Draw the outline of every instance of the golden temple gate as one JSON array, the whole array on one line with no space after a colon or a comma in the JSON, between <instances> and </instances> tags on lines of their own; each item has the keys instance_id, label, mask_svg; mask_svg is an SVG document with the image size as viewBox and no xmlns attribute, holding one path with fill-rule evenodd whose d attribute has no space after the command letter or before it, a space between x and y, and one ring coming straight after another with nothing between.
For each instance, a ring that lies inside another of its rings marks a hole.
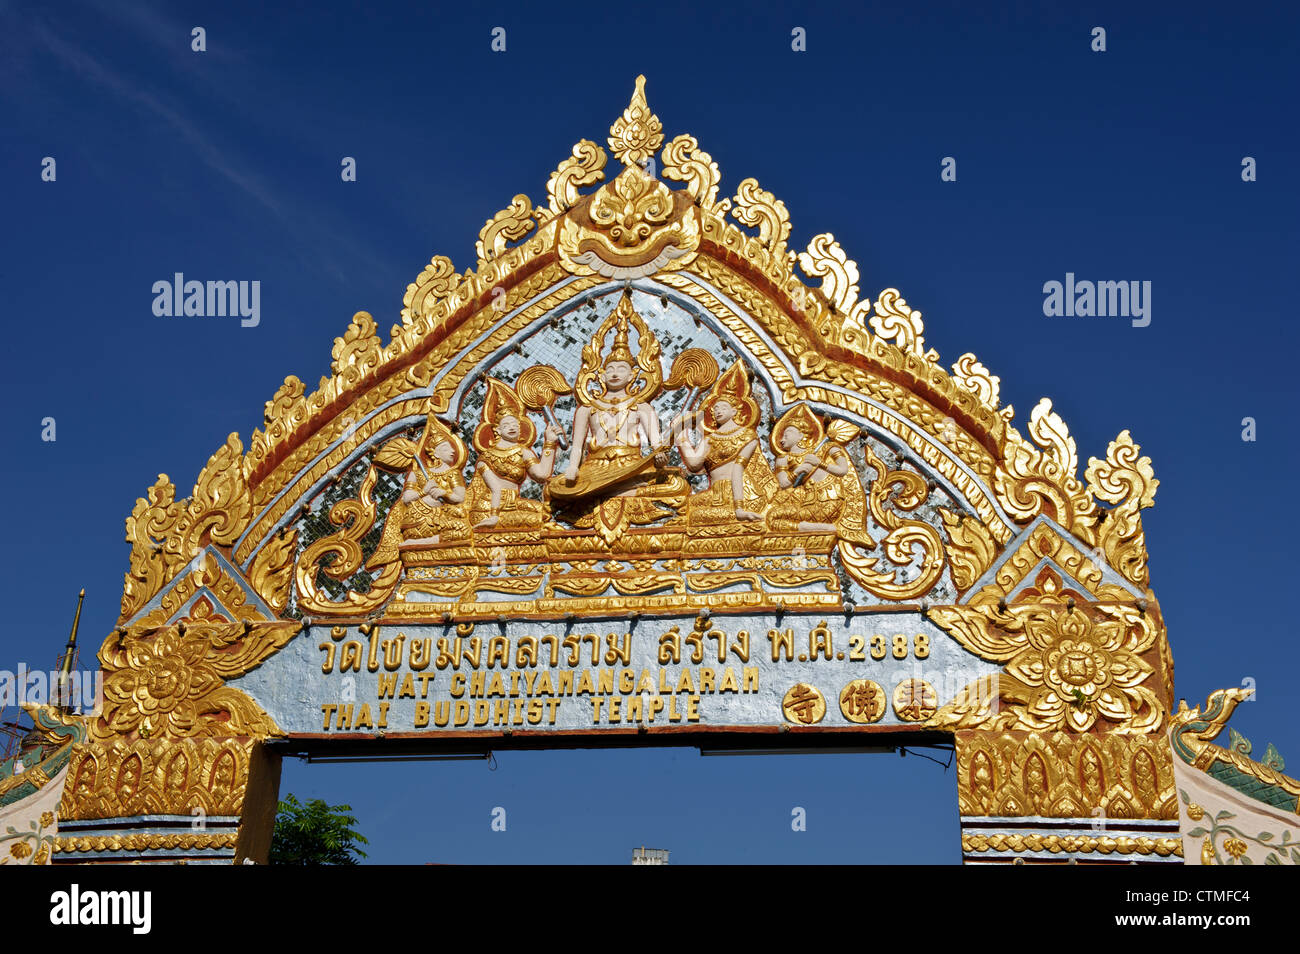
<instances>
[{"instance_id":1,"label":"golden temple gate","mask_svg":"<svg viewBox=\"0 0 1300 954\"><path fill-rule=\"evenodd\" d=\"M550 175L540 203L521 193L483 226L471 270L436 255L408 287L387 344L365 311L334 342L331 372L313 392L291 375L265 405L265 425L244 445L235 433L212 456L186 499L161 475L125 522L131 551L118 628L103 641L104 704L70 748L55 861L266 859L283 754L391 754L517 747L680 744L737 749L954 743L965 860L1183 861L1171 728L1196 729L1189 764L1218 729L1172 712L1173 664L1159 605L1150 587L1141 515L1158 488L1151 464L1126 430L1081 469L1075 441L1047 398L1031 410L1023 437L992 373L970 353L946 367L925 338L921 315L893 288L860 298L858 267L828 232L792 250L787 207L750 177L723 198L717 165L690 134L666 141L641 79L604 145L583 139Z\"/></svg>"}]
</instances>

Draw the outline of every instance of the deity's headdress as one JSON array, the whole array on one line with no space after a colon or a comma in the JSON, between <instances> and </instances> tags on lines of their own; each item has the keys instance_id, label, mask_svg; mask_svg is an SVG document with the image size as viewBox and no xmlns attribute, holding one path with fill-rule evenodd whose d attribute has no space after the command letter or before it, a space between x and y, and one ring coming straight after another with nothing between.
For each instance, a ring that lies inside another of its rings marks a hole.
<instances>
[{"instance_id":1,"label":"deity's headdress","mask_svg":"<svg viewBox=\"0 0 1300 954\"><path fill-rule=\"evenodd\" d=\"M617 305L597 330L582 353L582 366L577 377L575 397L582 404L600 403L606 390L598 372L612 361L625 361L633 367L634 376L627 388L628 397L640 401L650 401L662 388L663 372L660 360L660 347L657 339L633 306L630 289L625 288ZM630 331L633 327L637 332L639 353L633 353L630 344ZM608 353L601 357L605 341L612 330L614 334L613 343Z\"/></svg>"},{"instance_id":2,"label":"deity's headdress","mask_svg":"<svg viewBox=\"0 0 1300 954\"><path fill-rule=\"evenodd\" d=\"M519 421L520 427L519 445L530 448L535 443L537 434L536 427L529 417L523 402L511 387L494 378L488 378L487 383L487 394L484 401L481 420L474 433L474 446L481 451L489 446L498 438L498 428L503 418L513 416Z\"/></svg>"},{"instance_id":3,"label":"deity's headdress","mask_svg":"<svg viewBox=\"0 0 1300 954\"><path fill-rule=\"evenodd\" d=\"M453 449L456 455L449 465L453 470L463 468L467 457L467 449L464 441L445 424L430 414L427 422L425 438L422 444L422 456L429 461L433 461L433 451L440 443L447 442Z\"/></svg>"},{"instance_id":4,"label":"deity's headdress","mask_svg":"<svg viewBox=\"0 0 1300 954\"><path fill-rule=\"evenodd\" d=\"M719 400L725 400L736 409L735 422L742 427L751 425L759 418L759 409L752 397L747 369L739 359L724 373L719 377L701 404L701 415L704 428L714 429L718 426L713 410Z\"/></svg>"},{"instance_id":5,"label":"deity's headdress","mask_svg":"<svg viewBox=\"0 0 1300 954\"><path fill-rule=\"evenodd\" d=\"M453 469L463 468L467 457L467 449L465 443L455 431L454 426L438 419L430 401L423 435L417 441L404 436L392 438L376 451L373 461L377 466L390 471L405 471L426 464L434 464L433 449L443 442L449 443L455 451L454 457L449 466Z\"/></svg>"},{"instance_id":6,"label":"deity's headdress","mask_svg":"<svg viewBox=\"0 0 1300 954\"><path fill-rule=\"evenodd\" d=\"M636 366L636 361L629 344L629 332L627 315L621 300L619 307L615 311L615 316L617 320L613 345L603 359L602 368L607 366L614 361L623 361L632 366ZM630 300L626 297L622 300L628 302L628 310L630 310Z\"/></svg>"},{"instance_id":7,"label":"deity's headdress","mask_svg":"<svg viewBox=\"0 0 1300 954\"><path fill-rule=\"evenodd\" d=\"M788 453L780 443L780 438L788 428L793 427L800 432L803 438L795 451L808 453L820 444L825 432L821 421L806 404L801 402L795 405L778 419L772 429L770 439L773 450L779 457Z\"/></svg>"}]
</instances>

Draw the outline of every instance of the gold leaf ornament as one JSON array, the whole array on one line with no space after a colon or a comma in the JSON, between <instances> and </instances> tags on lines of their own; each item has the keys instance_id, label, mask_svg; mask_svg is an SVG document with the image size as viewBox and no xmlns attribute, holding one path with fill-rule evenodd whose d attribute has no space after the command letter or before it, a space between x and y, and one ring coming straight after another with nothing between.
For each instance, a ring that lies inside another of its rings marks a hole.
<instances>
[{"instance_id":1,"label":"gold leaf ornament","mask_svg":"<svg viewBox=\"0 0 1300 954\"><path fill-rule=\"evenodd\" d=\"M1155 478L1151 459L1140 455L1140 446L1133 441L1129 432L1125 429L1109 445L1105 460L1091 458L1085 476L1091 493L1099 499L1112 504L1120 504L1131 500L1140 510L1152 506L1159 481Z\"/></svg>"},{"instance_id":2,"label":"gold leaf ornament","mask_svg":"<svg viewBox=\"0 0 1300 954\"><path fill-rule=\"evenodd\" d=\"M1085 533L1085 542L1093 543L1086 531L1090 529L1089 518L1096 512L1096 504L1088 489L1075 475L1078 465L1076 445L1061 417L1052 410L1052 401L1043 397L1031 413L1029 432L1041 450L1037 450L1012 427L1007 428L1006 458L1003 466L994 472L994 489L1002 503L1015 519L1026 521L1041 513L1052 518L1066 529Z\"/></svg>"},{"instance_id":3,"label":"gold leaf ornament","mask_svg":"<svg viewBox=\"0 0 1300 954\"><path fill-rule=\"evenodd\" d=\"M665 146L661 155L663 162L662 175L668 179L685 182L687 191L702 208L722 214L731 204L726 199L719 205L717 198L720 175L718 167L709 154L699 149L696 139L689 135L680 135Z\"/></svg>"},{"instance_id":4,"label":"gold leaf ornament","mask_svg":"<svg viewBox=\"0 0 1300 954\"><path fill-rule=\"evenodd\" d=\"M550 213L558 215L572 207L580 197L579 188L599 182L605 178L603 170L607 160L605 151L595 143L585 139L574 145L571 156L563 161L548 180L547 187Z\"/></svg>"},{"instance_id":5,"label":"gold leaf ornament","mask_svg":"<svg viewBox=\"0 0 1300 954\"><path fill-rule=\"evenodd\" d=\"M332 371L345 387L355 386L380 366L383 355L382 343L376 333L376 323L369 313L362 311L356 313L344 335L336 339L332 351Z\"/></svg>"},{"instance_id":6,"label":"gold leaf ornament","mask_svg":"<svg viewBox=\"0 0 1300 954\"><path fill-rule=\"evenodd\" d=\"M242 446L237 433L230 433L226 442L210 459L200 474L190 500L174 501L174 488L166 475L160 475L147 497L139 499L126 523L126 539L132 546L129 571L125 578L120 620L131 618L209 542L225 546L233 544L245 527L251 514L251 499L244 472Z\"/></svg>"},{"instance_id":7,"label":"gold leaf ornament","mask_svg":"<svg viewBox=\"0 0 1300 954\"><path fill-rule=\"evenodd\" d=\"M476 250L480 263L490 262L504 251L508 242L519 240L529 233L535 226L531 199L526 194L518 194L513 199L510 206L500 211L485 223L476 245Z\"/></svg>"},{"instance_id":8,"label":"gold leaf ornament","mask_svg":"<svg viewBox=\"0 0 1300 954\"><path fill-rule=\"evenodd\" d=\"M274 441L282 440L299 424L306 419L306 404L304 400L305 386L299 378L289 374L278 389L272 399L265 404L264 419L268 427L266 436Z\"/></svg>"},{"instance_id":9,"label":"gold leaf ornament","mask_svg":"<svg viewBox=\"0 0 1300 954\"><path fill-rule=\"evenodd\" d=\"M1085 475L1090 494L1100 500L1117 505L1103 514L1105 518L1099 529L1097 543L1108 564L1136 585L1146 587L1149 582L1145 541L1140 511L1152 506L1159 481L1155 478L1151 460L1140 455L1140 448L1125 429L1109 446L1105 460L1091 459Z\"/></svg>"},{"instance_id":10,"label":"gold leaf ornament","mask_svg":"<svg viewBox=\"0 0 1300 954\"><path fill-rule=\"evenodd\" d=\"M1078 468L1077 446L1062 418L1053 411L1051 399L1043 398L1032 411L1028 431L1038 445L1044 449L1050 466L1049 475L1056 479L1073 478Z\"/></svg>"},{"instance_id":11,"label":"gold leaf ornament","mask_svg":"<svg viewBox=\"0 0 1300 954\"><path fill-rule=\"evenodd\" d=\"M169 548L175 540L174 552L182 563L191 559L208 540L225 547L233 544L245 526L251 511L251 500L242 465L242 446L237 433L230 433L226 442L210 459L200 474L184 514L176 527L179 538L173 536L168 542Z\"/></svg>"},{"instance_id":12,"label":"gold leaf ornament","mask_svg":"<svg viewBox=\"0 0 1300 954\"><path fill-rule=\"evenodd\" d=\"M650 112L645 95L645 75L637 75L632 99L620 118L611 127L608 143L615 156L626 165L641 165L658 150L663 141L662 126L657 116Z\"/></svg>"},{"instance_id":13,"label":"gold leaf ornament","mask_svg":"<svg viewBox=\"0 0 1300 954\"><path fill-rule=\"evenodd\" d=\"M260 597L277 613L282 612L288 602L292 580L293 562L297 547L297 530L287 528L285 532L273 535L260 548L249 569L249 581Z\"/></svg>"},{"instance_id":14,"label":"gold leaf ornament","mask_svg":"<svg viewBox=\"0 0 1300 954\"><path fill-rule=\"evenodd\" d=\"M983 405L996 410L999 404L1000 390L1000 377L991 374L973 353L968 352L960 356L953 366L954 380L961 386L976 396Z\"/></svg>"},{"instance_id":15,"label":"gold leaf ornament","mask_svg":"<svg viewBox=\"0 0 1300 954\"><path fill-rule=\"evenodd\" d=\"M147 492L147 497L138 499L131 513L126 520L126 541L132 545L129 561L130 569L125 576L120 618L124 620L135 614L171 578L170 563L163 554L163 542L169 538L179 521L183 510L182 505L174 500L175 489L166 474L160 474L156 482Z\"/></svg>"},{"instance_id":16,"label":"gold leaf ornament","mask_svg":"<svg viewBox=\"0 0 1300 954\"><path fill-rule=\"evenodd\" d=\"M772 193L761 188L756 179L751 177L743 180L738 184L734 207L730 210L732 217L746 226L759 228L759 241L772 253L774 258L783 257L791 228L789 213L784 203ZM801 265L807 274L814 274L807 265L803 265L801 256Z\"/></svg>"},{"instance_id":17,"label":"gold leaf ornament","mask_svg":"<svg viewBox=\"0 0 1300 954\"><path fill-rule=\"evenodd\" d=\"M821 292L836 310L844 314L850 313L857 301L859 273L857 263L848 258L831 233L823 233L812 237L806 251L799 254L798 259L801 268L809 277L823 277Z\"/></svg>"},{"instance_id":18,"label":"gold leaf ornament","mask_svg":"<svg viewBox=\"0 0 1300 954\"><path fill-rule=\"evenodd\" d=\"M868 444L864 441L863 452L867 465L877 472L866 501L873 521L888 531L882 543L884 557L898 569L876 570L879 559L849 541L841 540L839 547L841 559L848 574L870 592L885 599L898 600L910 599L928 592L938 580L946 563L942 538L937 530L925 521L903 517L898 511L912 511L921 506L929 496L929 487L924 477L912 471L888 469ZM917 546L921 552L917 575L912 580L901 577L904 569L912 564Z\"/></svg>"},{"instance_id":19,"label":"gold leaf ornament","mask_svg":"<svg viewBox=\"0 0 1300 954\"><path fill-rule=\"evenodd\" d=\"M362 482L357 499L338 501L329 512L330 523L343 528L335 533L317 540L304 550L298 561L295 573L299 605L309 612L325 614L364 613L383 605L391 594L401 574L401 563L395 559L382 567L367 593L349 591L343 602L334 602L317 586L316 575L321 569L334 580L343 580L360 570L363 559L361 541L373 527L377 518L377 506L372 495L379 475L372 465ZM330 564L324 565L325 558L331 554L334 558Z\"/></svg>"},{"instance_id":20,"label":"gold leaf ornament","mask_svg":"<svg viewBox=\"0 0 1300 954\"><path fill-rule=\"evenodd\" d=\"M435 255L414 282L408 286L403 301L403 319L409 322L418 316L426 315L432 312L438 302L446 299L459 282L454 265L447 256Z\"/></svg>"},{"instance_id":21,"label":"gold leaf ornament","mask_svg":"<svg viewBox=\"0 0 1300 954\"><path fill-rule=\"evenodd\" d=\"M954 584L959 591L964 591L974 584L992 564L998 553L997 542L979 520L971 516L958 514L946 509L940 509L940 515L949 538L948 552Z\"/></svg>"},{"instance_id":22,"label":"gold leaf ornament","mask_svg":"<svg viewBox=\"0 0 1300 954\"><path fill-rule=\"evenodd\" d=\"M880 293L870 320L870 327L877 336L892 341L902 350L933 361L938 360L937 352L926 353L924 349L923 325L921 312L909 307L897 289L887 288Z\"/></svg>"},{"instance_id":23,"label":"gold leaf ornament","mask_svg":"<svg viewBox=\"0 0 1300 954\"><path fill-rule=\"evenodd\" d=\"M1027 644L1024 619L1020 616L993 606L963 606L933 607L929 612L929 618L956 639L964 648L989 661L1001 662L1010 660Z\"/></svg>"}]
</instances>

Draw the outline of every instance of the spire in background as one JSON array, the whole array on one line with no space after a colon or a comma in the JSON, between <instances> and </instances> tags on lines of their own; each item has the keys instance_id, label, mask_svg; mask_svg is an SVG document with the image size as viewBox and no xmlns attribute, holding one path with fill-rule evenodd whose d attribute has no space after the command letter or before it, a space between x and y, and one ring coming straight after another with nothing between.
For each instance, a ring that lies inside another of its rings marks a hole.
<instances>
[{"instance_id":1,"label":"spire in background","mask_svg":"<svg viewBox=\"0 0 1300 954\"><path fill-rule=\"evenodd\" d=\"M78 602L60 670L58 689L58 707L65 712L71 711L71 706L67 701L68 697L67 690L76 651L76 641L79 624L80 615L85 594L83 587L79 594Z\"/></svg>"}]
</instances>

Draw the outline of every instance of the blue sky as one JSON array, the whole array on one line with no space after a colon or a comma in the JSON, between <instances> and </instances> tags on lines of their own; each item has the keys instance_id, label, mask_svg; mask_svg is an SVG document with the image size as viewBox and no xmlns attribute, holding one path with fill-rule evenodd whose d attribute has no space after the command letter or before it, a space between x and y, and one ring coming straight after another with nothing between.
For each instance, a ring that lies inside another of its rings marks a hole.
<instances>
[{"instance_id":1,"label":"blue sky","mask_svg":"<svg viewBox=\"0 0 1300 954\"><path fill-rule=\"evenodd\" d=\"M640 72L667 135L691 132L721 166L724 191L751 175L788 205L795 249L829 230L861 267L864 296L895 286L925 317L927 341L947 364L971 350L1000 378L1020 428L1040 396L1050 396L1077 441L1082 466L1127 427L1162 481L1145 519L1152 583L1169 627L1179 694L1194 704L1214 689L1254 679L1258 694L1232 721L1258 748L1270 740L1300 769L1295 680L1300 657L1291 607L1296 439L1297 82L1294 8L1105 4L1012 6L658 3L627 6L375 4L0 3L0 289L6 309L4 403L7 625L0 629L0 667L49 666L64 641L78 589L85 586L85 658L115 623L127 557L122 520L161 471L184 491L231 430L246 440L285 374L316 382L354 311L370 310L384 332L397 320L405 287L436 252L468 268L481 224L518 192L544 197L547 176L581 137L602 142ZM500 754L496 771L474 762L321 767L286 761L281 791L353 804L376 862L612 861L643 844L671 849L674 862L958 862L954 773L917 757L845 756L706 758L684 750ZM174 274L261 281L261 323L154 317L151 285ZM1152 323L1142 329L1121 318L1045 318L1042 284L1076 278L1152 282ZM341 157L357 158L357 182L340 181ZM807 832L791 832L791 807L807 808ZM508 809L507 832L490 831L492 807ZM957 159L957 182L940 181L942 157ZM190 50L192 27L207 29L207 52ZM791 51L791 29L806 28L807 52ZM57 181L40 181L44 156L57 159ZM489 49L494 26L506 27L506 52ZM1244 156L1257 159L1258 181L1242 182ZM1093 27L1106 28L1106 52L1090 50ZM57 441L40 440L44 417L56 418ZM1257 440L1242 441L1242 418L1256 419Z\"/></svg>"}]
</instances>

